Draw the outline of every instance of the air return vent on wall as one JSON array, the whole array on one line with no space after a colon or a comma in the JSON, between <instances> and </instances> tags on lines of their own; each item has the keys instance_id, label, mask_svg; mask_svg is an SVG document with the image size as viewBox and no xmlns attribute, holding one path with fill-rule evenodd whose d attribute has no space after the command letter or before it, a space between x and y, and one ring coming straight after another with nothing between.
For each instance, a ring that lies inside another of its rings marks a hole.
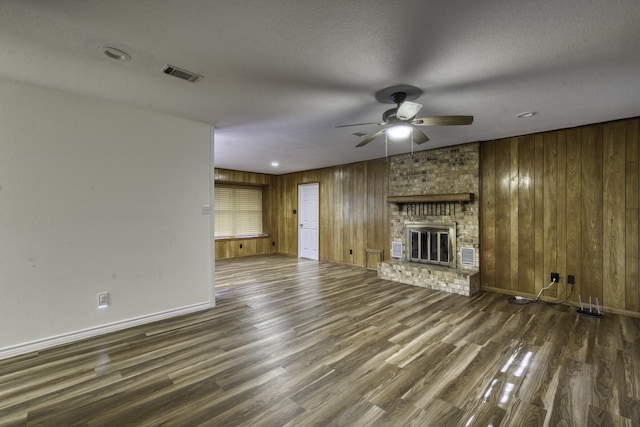
<instances>
[{"instance_id":1,"label":"air return vent on wall","mask_svg":"<svg viewBox=\"0 0 640 427\"><path fill-rule=\"evenodd\" d=\"M475 264L475 248L471 248L465 247L466 248L461 248L461 264L464 266L474 266Z\"/></svg>"},{"instance_id":2,"label":"air return vent on wall","mask_svg":"<svg viewBox=\"0 0 640 427\"><path fill-rule=\"evenodd\" d=\"M170 65L166 65L163 70L164 73L190 82L195 83L201 80L204 77L195 73Z\"/></svg>"},{"instance_id":3,"label":"air return vent on wall","mask_svg":"<svg viewBox=\"0 0 640 427\"><path fill-rule=\"evenodd\" d=\"M392 258L401 258L402 256L403 246L401 242L392 242L392 247L391 254Z\"/></svg>"}]
</instances>

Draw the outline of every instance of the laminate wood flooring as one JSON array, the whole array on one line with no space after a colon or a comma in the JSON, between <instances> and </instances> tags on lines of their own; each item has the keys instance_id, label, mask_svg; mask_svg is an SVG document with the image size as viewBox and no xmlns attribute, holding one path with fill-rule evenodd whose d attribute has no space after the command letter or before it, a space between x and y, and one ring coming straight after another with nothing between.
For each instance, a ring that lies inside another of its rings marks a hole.
<instances>
[{"instance_id":1,"label":"laminate wood flooring","mask_svg":"<svg viewBox=\"0 0 640 427\"><path fill-rule=\"evenodd\" d=\"M378 279L374 272L355 267L276 256L217 261L216 266L216 308L138 327L67 345L0 361L0 426L497 426L640 426L640 319L606 314L601 319L578 316L573 307L536 304L521 306L509 304L506 296L482 291L472 298L428 290Z\"/></svg>"}]
</instances>

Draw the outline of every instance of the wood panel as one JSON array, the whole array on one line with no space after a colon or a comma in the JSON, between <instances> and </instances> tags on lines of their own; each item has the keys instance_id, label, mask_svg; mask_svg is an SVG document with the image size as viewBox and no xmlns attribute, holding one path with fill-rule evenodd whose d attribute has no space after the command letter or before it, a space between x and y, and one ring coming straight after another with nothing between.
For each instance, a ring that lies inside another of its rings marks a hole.
<instances>
[{"instance_id":1,"label":"wood panel","mask_svg":"<svg viewBox=\"0 0 640 427\"><path fill-rule=\"evenodd\" d=\"M484 286L497 287L496 280L496 187L498 179L496 175L497 171L496 166L496 142L488 142L481 145L481 191L482 197L480 222L481 226L481 235L480 250L481 260L480 264L481 278L481 282Z\"/></svg>"},{"instance_id":2,"label":"wood panel","mask_svg":"<svg viewBox=\"0 0 640 427\"><path fill-rule=\"evenodd\" d=\"M603 238L602 245L604 258L603 263L603 304L607 306L620 307L625 307L625 260L625 229L626 223L625 196L625 167L626 145L626 127L624 122L614 122L604 124L603 129Z\"/></svg>"},{"instance_id":3,"label":"wood panel","mask_svg":"<svg viewBox=\"0 0 640 427\"><path fill-rule=\"evenodd\" d=\"M351 227L352 241L352 246L354 250L352 259L350 260L350 264L366 266L366 255L365 220L366 216L365 212L366 194L366 163L358 163L354 165L356 180L354 181L353 190L355 198L355 204L351 219L352 223Z\"/></svg>"},{"instance_id":4,"label":"wood panel","mask_svg":"<svg viewBox=\"0 0 640 427\"><path fill-rule=\"evenodd\" d=\"M550 283L550 272L558 272L557 263L557 241L558 193L557 145L557 132L548 132L540 136L543 141L544 162L542 181L542 185L538 185L541 189L543 195L537 206L542 213L542 225L540 234L543 238L542 244L544 245L541 275L537 276L538 285L538 289ZM547 291L545 291L544 295L551 298L557 298L557 290L560 285L554 285Z\"/></svg>"},{"instance_id":5,"label":"wood panel","mask_svg":"<svg viewBox=\"0 0 640 427\"><path fill-rule=\"evenodd\" d=\"M340 205L343 232L340 241L333 242L340 247L338 261L345 263L350 263L353 258L348 251L353 248L353 242L352 217L356 204L356 196L353 192L353 171L351 165L340 167L342 171L341 185L342 189L342 197Z\"/></svg>"},{"instance_id":6,"label":"wood panel","mask_svg":"<svg viewBox=\"0 0 640 427\"><path fill-rule=\"evenodd\" d=\"M295 256L297 256L298 246L298 234L299 223L297 213L297 185L299 180L296 173L277 177L278 199L278 230L279 252Z\"/></svg>"},{"instance_id":7,"label":"wood panel","mask_svg":"<svg viewBox=\"0 0 640 427\"><path fill-rule=\"evenodd\" d=\"M534 204L534 224L535 254L535 261L534 272L536 295L546 280L544 271L544 257L546 252L544 244L544 208L545 197L544 192L545 150L543 135L539 134L535 136L535 156L534 177L531 185L534 187L534 195L535 199ZM540 185L541 181L543 185Z\"/></svg>"},{"instance_id":8,"label":"wood panel","mask_svg":"<svg viewBox=\"0 0 640 427\"><path fill-rule=\"evenodd\" d=\"M388 195L388 163L385 159L384 161L370 162L366 163L366 196L365 220L364 224L365 228L366 244L366 248L376 249L381 251L381 260L384 260L384 253L389 251L390 239L390 221L389 217L390 213L390 208L384 206Z\"/></svg>"},{"instance_id":9,"label":"wood panel","mask_svg":"<svg viewBox=\"0 0 640 427\"><path fill-rule=\"evenodd\" d=\"M561 275L558 290L545 293L546 298L562 300L568 297L575 303L581 294L584 301L597 298L604 309L628 313L640 313L640 180L639 171L640 153L639 118L623 120L488 142L481 144L481 222L483 246L480 252L483 287L500 289L510 294L532 295L549 282L549 272L556 271ZM567 275L575 276L575 287L567 284ZM536 288L531 287L531 268Z\"/></svg>"},{"instance_id":10,"label":"wood panel","mask_svg":"<svg viewBox=\"0 0 640 427\"><path fill-rule=\"evenodd\" d=\"M518 147L517 156L518 160L517 179L517 189L518 205L516 218L517 222L516 236L517 242L517 266L513 266L517 272L517 279L516 283L517 289L530 294L535 292L536 285L535 280L535 193L535 138L531 137L518 138Z\"/></svg>"},{"instance_id":11,"label":"wood panel","mask_svg":"<svg viewBox=\"0 0 640 427\"><path fill-rule=\"evenodd\" d=\"M258 173L233 170L216 168L214 170L214 181L219 182L223 182L231 184L258 185L272 185L273 175Z\"/></svg>"},{"instance_id":12,"label":"wood panel","mask_svg":"<svg viewBox=\"0 0 640 427\"><path fill-rule=\"evenodd\" d=\"M496 243L495 251L496 263L496 276L494 281L497 288L506 289L512 289L511 276L511 270L512 266L511 257L512 253L511 248L511 200L510 196L511 190L511 143L507 140L496 142L496 148L495 161L497 185L496 186L496 200L495 219L496 235L495 239Z\"/></svg>"},{"instance_id":13,"label":"wood panel","mask_svg":"<svg viewBox=\"0 0 640 427\"><path fill-rule=\"evenodd\" d=\"M567 156L566 175L567 179L566 186L567 201L566 214L567 219L566 244L566 267L567 275L574 275L576 284L573 287L573 293L571 297L574 302L578 300L578 296L582 291L582 275L581 271L582 259L581 255L582 251L581 216L582 197L581 164L581 155L580 129L568 129L566 133Z\"/></svg>"},{"instance_id":14,"label":"wood panel","mask_svg":"<svg viewBox=\"0 0 640 427\"><path fill-rule=\"evenodd\" d=\"M510 236L508 244L510 252L510 261L509 270L510 274L508 280L510 290L519 290L518 285L519 261L519 246L518 235L519 215L520 213L518 201L519 179L518 174L519 160L518 156L519 138L514 138L509 141L510 146L509 195L508 193L510 210L507 214L509 221Z\"/></svg>"},{"instance_id":15,"label":"wood panel","mask_svg":"<svg viewBox=\"0 0 640 427\"><path fill-rule=\"evenodd\" d=\"M640 311L640 271L639 267L640 253L640 183L639 179L640 159L640 153L639 118L626 122L626 162L625 169L626 175L625 208L625 271L626 275L625 304L627 310Z\"/></svg>"},{"instance_id":16,"label":"wood panel","mask_svg":"<svg viewBox=\"0 0 640 427\"><path fill-rule=\"evenodd\" d=\"M343 262L344 253L343 248L345 239L344 235L347 229L344 224L348 224L347 220L344 216L344 210L342 207L342 201L344 197L344 187L343 182L345 173L343 168L335 168L333 176L333 186L334 190L333 197L333 204L331 207L331 215L333 215L333 226L327 234L331 245L331 252L334 256L330 260Z\"/></svg>"},{"instance_id":17,"label":"wood panel","mask_svg":"<svg viewBox=\"0 0 640 427\"><path fill-rule=\"evenodd\" d=\"M567 251L563 249L567 247L567 225L568 221L567 214L567 146L566 142L567 134L565 130L557 132L557 189L556 198L557 202L556 215L556 224L557 228L556 241L556 259L557 271L563 279L563 284L557 286L557 299L564 300L569 297L569 291L570 287L567 283ZM543 269L542 276L546 275Z\"/></svg>"},{"instance_id":18,"label":"wood panel","mask_svg":"<svg viewBox=\"0 0 640 427\"><path fill-rule=\"evenodd\" d=\"M327 232L327 227L330 227L330 222L327 220L335 215L334 192L334 187L332 181L333 174L331 168L324 168L318 172L318 177L320 188L320 203L319 207L320 223L320 228L321 232L319 246L319 257L322 259L334 259L333 248L333 236Z\"/></svg>"},{"instance_id":19,"label":"wood panel","mask_svg":"<svg viewBox=\"0 0 640 427\"><path fill-rule=\"evenodd\" d=\"M603 214L602 138L602 127L597 125L582 127L580 133L582 151L581 162L582 172L581 176L582 186L581 225L582 247L581 255L583 261L581 267L582 284L581 293L583 300L591 297L595 305L595 297L602 303L603 275L603 252L602 248L603 228Z\"/></svg>"}]
</instances>

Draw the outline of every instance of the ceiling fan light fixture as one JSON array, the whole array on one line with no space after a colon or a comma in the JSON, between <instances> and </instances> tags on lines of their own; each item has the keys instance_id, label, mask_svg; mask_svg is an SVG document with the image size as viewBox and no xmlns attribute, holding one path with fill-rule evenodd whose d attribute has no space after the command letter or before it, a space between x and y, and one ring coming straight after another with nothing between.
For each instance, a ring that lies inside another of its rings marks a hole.
<instances>
[{"instance_id":1,"label":"ceiling fan light fixture","mask_svg":"<svg viewBox=\"0 0 640 427\"><path fill-rule=\"evenodd\" d=\"M397 125L389 128L386 132L389 137L393 140L401 140L407 138L412 133L413 127L406 125Z\"/></svg>"}]
</instances>

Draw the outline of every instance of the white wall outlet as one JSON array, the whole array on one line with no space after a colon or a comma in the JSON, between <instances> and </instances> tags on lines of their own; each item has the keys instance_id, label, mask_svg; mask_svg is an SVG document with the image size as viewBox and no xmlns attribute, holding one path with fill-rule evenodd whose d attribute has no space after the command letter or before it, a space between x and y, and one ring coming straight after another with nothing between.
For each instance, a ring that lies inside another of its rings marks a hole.
<instances>
[{"instance_id":1,"label":"white wall outlet","mask_svg":"<svg viewBox=\"0 0 640 427\"><path fill-rule=\"evenodd\" d=\"M102 292L97 294L98 306L98 308L105 308L109 306L110 302L109 293L107 292Z\"/></svg>"}]
</instances>

